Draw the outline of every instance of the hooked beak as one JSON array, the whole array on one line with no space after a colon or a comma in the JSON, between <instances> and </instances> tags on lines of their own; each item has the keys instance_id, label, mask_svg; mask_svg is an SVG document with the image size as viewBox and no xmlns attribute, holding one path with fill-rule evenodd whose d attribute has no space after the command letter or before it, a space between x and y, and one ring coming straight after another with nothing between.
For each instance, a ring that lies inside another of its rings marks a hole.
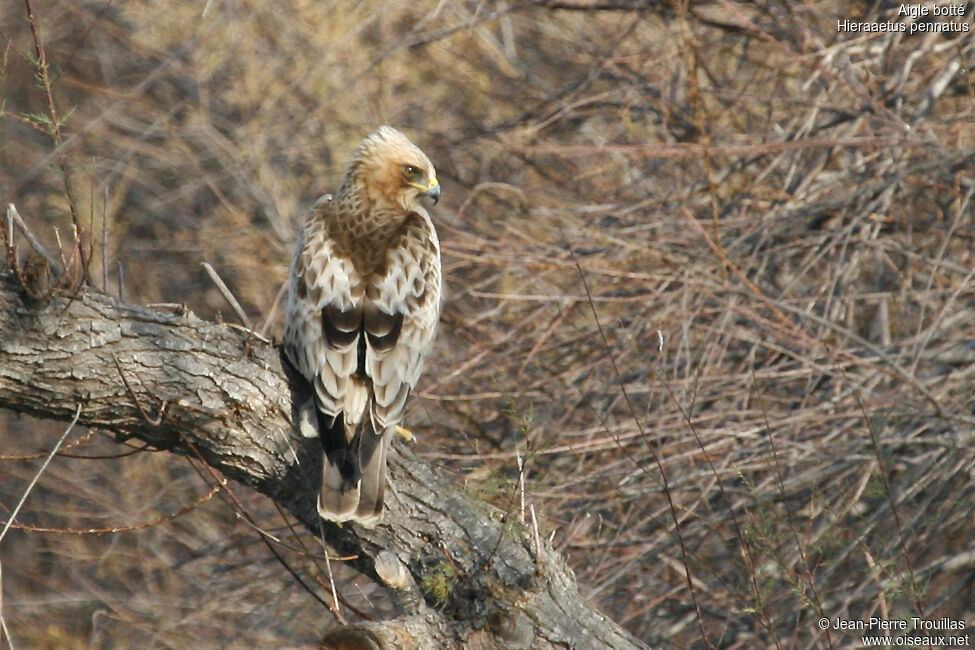
<instances>
[{"instance_id":1,"label":"hooked beak","mask_svg":"<svg viewBox=\"0 0 975 650\"><path fill-rule=\"evenodd\" d=\"M407 184L419 190L420 190L421 195L432 199L435 205L439 201L441 194L441 188L435 173L429 177L426 183L415 183L411 182Z\"/></svg>"},{"instance_id":2,"label":"hooked beak","mask_svg":"<svg viewBox=\"0 0 975 650\"><path fill-rule=\"evenodd\" d=\"M424 195L432 199L435 205L438 203L441 195L441 187L438 182L432 179L432 186L427 189L424 193Z\"/></svg>"}]
</instances>

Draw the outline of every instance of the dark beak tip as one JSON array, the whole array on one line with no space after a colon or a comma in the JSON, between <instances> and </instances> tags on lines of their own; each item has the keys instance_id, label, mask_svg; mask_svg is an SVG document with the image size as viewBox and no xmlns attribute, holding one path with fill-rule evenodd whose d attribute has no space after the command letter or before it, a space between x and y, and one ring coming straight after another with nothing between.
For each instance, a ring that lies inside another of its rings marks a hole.
<instances>
[{"instance_id":1,"label":"dark beak tip","mask_svg":"<svg viewBox=\"0 0 975 650\"><path fill-rule=\"evenodd\" d=\"M435 205L438 203L441 196L441 189L439 185L438 185L426 192L426 196L432 199Z\"/></svg>"}]
</instances>

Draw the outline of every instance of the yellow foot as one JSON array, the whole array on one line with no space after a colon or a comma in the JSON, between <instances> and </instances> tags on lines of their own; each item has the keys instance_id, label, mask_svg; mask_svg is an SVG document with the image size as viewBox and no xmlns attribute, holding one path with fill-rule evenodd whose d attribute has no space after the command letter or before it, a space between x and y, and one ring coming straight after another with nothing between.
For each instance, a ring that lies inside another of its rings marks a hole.
<instances>
[{"instance_id":1,"label":"yellow foot","mask_svg":"<svg viewBox=\"0 0 975 650\"><path fill-rule=\"evenodd\" d=\"M415 443L417 439L414 433L408 429L398 425L395 428L396 433L408 442Z\"/></svg>"}]
</instances>

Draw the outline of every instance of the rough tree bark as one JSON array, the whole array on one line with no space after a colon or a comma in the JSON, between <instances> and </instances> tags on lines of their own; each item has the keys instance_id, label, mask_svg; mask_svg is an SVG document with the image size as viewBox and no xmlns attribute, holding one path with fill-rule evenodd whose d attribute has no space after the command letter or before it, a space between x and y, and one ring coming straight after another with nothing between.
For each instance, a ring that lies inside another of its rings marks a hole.
<instances>
[{"instance_id":1,"label":"rough tree bark","mask_svg":"<svg viewBox=\"0 0 975 650\"><path fill-rule=\"evenodd\" d=\"M465 493L402 445L394 444L389 458L391 482L383 524L371 530L352 525L341 527L319 521L313 504L320 468L318 441L303 439L291 426L292 392L277 349L230 327L201 320L191 315L166 314L88 290L39 301L30 299L11 272L0 272L0 407L51 419L70 420L81 404L81 423L185 454L194 446L211 466L277 501L339 553L359 556L355 566L389 589L401 615L393 620L347 627L329 634L322 647L433 648L638 648L644 646L581 598L572 571L542 538L538 549L533 534L499 510Z\"/></svg>"}]
</instances>

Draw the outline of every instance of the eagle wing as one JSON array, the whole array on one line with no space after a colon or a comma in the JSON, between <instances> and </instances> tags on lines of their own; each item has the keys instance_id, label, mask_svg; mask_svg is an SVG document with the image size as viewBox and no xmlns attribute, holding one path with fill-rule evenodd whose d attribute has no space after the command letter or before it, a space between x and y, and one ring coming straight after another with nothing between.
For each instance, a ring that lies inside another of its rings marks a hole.
<instances>
[{"instance_id":1,"label":"eagle wing","mask_svg":"<svg viewBox=\"0 0 975 650\"><path fill-rule=\"evenodd\" d=\"M391 247L386 257L385 272L369 284L364 309L364 328L367 335L365 370L372 383L372 399L370 403L370 416L377 431L394 426L401 421L406 399L421 374L425 357L432 346L440 311L441 275L439 244L433 227L426 215L414 213L406 220L395 245Z\"/></svg>"},{"instance_id":2,"label":"eagle wing","mask_svg":"<svg viewBox=\"0 0 975 650\"><path fill-rule=\"evenodd\" d=\"M313 214L307 221L300 233L289 277L289 296L287 321L284 340L286 354L299 373L313 385L317 409L331 422L347 409L346 401L353 389L352 378L357 368L359 326L361 322L364 288L352 261L335 253L333 243L329 239L322 219ZM330 207L327 203L316 210Z\"/></svg>"}]
</instances>

